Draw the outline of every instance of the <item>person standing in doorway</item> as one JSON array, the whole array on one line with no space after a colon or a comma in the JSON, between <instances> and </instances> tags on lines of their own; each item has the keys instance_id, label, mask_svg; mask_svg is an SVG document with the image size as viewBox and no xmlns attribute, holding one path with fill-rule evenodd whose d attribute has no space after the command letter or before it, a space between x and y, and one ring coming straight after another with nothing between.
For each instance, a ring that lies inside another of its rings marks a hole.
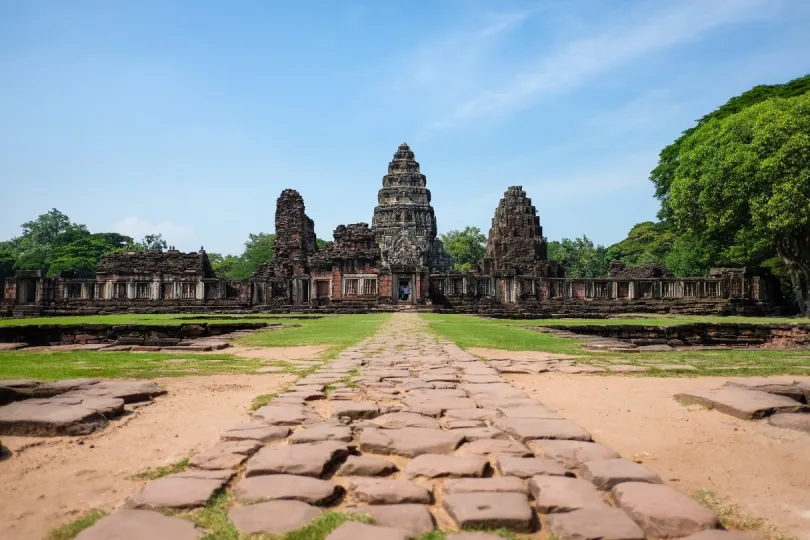
<instances>
[{"instance_id":1,"label":"person standing in doorway","mask_svg":"<svg viewBox=\"0 0 810 540\"><path fill-rule=\"evenodd\" d=\"M408 300L410 292L409 286L406 282L402 290L402 299L404 300Z\"/></svg>"}]
</instances>

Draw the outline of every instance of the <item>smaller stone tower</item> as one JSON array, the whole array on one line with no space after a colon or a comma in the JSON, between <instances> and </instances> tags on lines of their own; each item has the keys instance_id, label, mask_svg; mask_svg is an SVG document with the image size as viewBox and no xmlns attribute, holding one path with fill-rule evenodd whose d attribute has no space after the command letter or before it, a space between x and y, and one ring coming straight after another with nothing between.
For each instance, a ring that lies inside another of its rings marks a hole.
<instances>
[{"instance_id":1,"label":"smaller stone tower","mask_svg":"<svg viewBox=\"0 0 810 540\"><path fill-rule=\"evenodd\" d=\"M273 248L273 263L275 275L288 277L305 275L309 272L308 263L308 257L316 251L316 239L313 220L306 215L303 197L294 189L285 189L277 200L275 219L275 242Z\"/></svg>"},{"instance_id":2,"label":"smaller stone tower","mask_svg":"<svg viewBox=\"0 0 810 540\"><path fill-rule=\"evenodd\" d=\"M485 257L481 261L481 273L488 274L494 271L510 271L520 274L532 274L555 278L558 272L557 265L548 264L547 245L543 237L539 219L535 207L521 186L511 186L506 191L495 212L488 238Z\"/></svg>"}]
</instances>

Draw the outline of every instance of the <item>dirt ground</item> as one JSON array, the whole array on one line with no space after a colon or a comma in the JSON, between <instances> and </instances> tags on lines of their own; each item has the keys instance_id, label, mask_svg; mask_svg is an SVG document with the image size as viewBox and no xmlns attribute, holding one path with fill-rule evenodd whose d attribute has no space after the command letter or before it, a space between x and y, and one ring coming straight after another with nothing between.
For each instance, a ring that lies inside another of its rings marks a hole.
<instances>
[{"instance_id":1,"label":"dirt ground","mask_svg":"<svg viewBox=\"0 0 810 540\"><path fill-rule=\"evenodd\" d=\"M218 376L154 379L168 390L168 394L116 421L105 429L88 437L64 438L3 437L2 443L14 453L0 464L0 538L19 540L40 540L52 529L77 517L90 508L114 509L146 482L128 479L133 475L146 469L171 464L213 445L228 427L248 419L248 408L253 398L261 394L272 393L293 380L295 376L259 375Z\"/></svg>"},{"instance_id":2,"label":"dirt ground","mask_svg":"<svg viewBox=\"0 0 810 540\"><path fill-rule=\"evenodd\" d=\"M773 524L804 540L810 539L810 435L774 427L763 421L746 421L697 406L683 406L672 397L680 391L720 386L729 377L667 378L571 375L549 373L538 375L509 375L508 380L591 432L595 440L613 448L625 458L638 458L673 486L688 494L700 489L709 489L737 504L748 514L767 519ZM771 377L775 380L794 380L798 377Z\"/></svg>"}]
</instances>

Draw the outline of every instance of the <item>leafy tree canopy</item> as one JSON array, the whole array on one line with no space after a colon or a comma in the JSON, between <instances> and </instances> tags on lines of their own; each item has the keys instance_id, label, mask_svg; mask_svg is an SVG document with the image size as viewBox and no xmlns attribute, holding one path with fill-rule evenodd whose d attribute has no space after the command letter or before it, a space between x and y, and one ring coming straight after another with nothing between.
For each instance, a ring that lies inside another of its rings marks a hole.
<instances>
[{"instance_id":1,"label":"leafy tree canopy","mask_svg":"<svg viewBox=\"0 0 810 540\"><path fill-rule=\"evenodd\" d=\"M566 277L600 277L607 274L606 249L603 245L596 245L584 235L580 238L570 239L564 238L560 241L554 241L548 242L548 259L559 261L565 269Z\"/></svg>"},{"instance_id":2,"label":"leafy tree canopy","mask_svg":"<svg viewBox=\"0 0 810 540\"><path fill-rule=\"evenodd\" d=\"M461 272L467 272L472 271L480 260L485 254L487 238L478 227L467 226L463 231L453 230L439 236L446 251L453 257L454 269Z\"/></svg>"},{"instance_id":3,"label":"leafy tree canopy","mask_svg":"<svg viewBox=\"0 0 810 540\"><path fill-rule=\"evenodd\" d=\"M807 295L810 278L810 92L791 98L772 98L725 117L711 119L695 130L683 141L669 191L668 207L677 227L688 234L698 235L708 243L724 246L725 256L753 262L767 258L769 249L773 248L788 270L796 299L802 312L808 313Z\"/></svg>"},{"instance_id":4,"label":"leafy tree canopy","mask_svg":"<svg viewBox=\"0 0 810 540\"><path fill-rule=\"evenodd\" d=\"M675 176L675 172L679 164L679 158L684 142L700 127L713 120L719 120L740 112L744 109L775 97L787 98L799 96L810 92L810 74L784 84L776 85L760 85L732 98L722 106L698 120L696 126L686 130L680 137L661 151L658 164L650 175L650 180L655 184L655 196L661 200L661 209L658 216L664 219L672 217L669 201L670 197L670 189Z\"/></svg>"},{"instance_id":5,"label":"leafy tree canopy","mask_svg":"<svg viewBox=\"0 0 810 540\"><path fill-rule=\"evenodd\" d=\"M162 234L159 233L155 234L147 234L138 242L130 242L126 249L133 251L140 251L163 250L167 249L168 245L167 241L162 236Z\"/></svg>"}]
</instances>

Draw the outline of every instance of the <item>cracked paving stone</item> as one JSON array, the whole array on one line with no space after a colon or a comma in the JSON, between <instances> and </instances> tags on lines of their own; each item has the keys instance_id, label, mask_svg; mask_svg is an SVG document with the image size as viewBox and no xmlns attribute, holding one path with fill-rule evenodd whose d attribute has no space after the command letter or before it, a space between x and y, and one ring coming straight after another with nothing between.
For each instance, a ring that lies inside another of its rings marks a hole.
<instances>
[{"instance_id":1,"label":"cracked paving stone","mask_svg":"<svg viewBox=\"0 0 810 540\"><path fill-rule=\"evenodd\" d=\"M385 429L414 428L422 428L439 429L439 423L436 419L415 413L409 412L396 412L381 415L361 425L365 425L377 427Z\"/></svg>"},{"instance_id":2,"label":"cracked paving stone","mask_svg":"<svg viewBox=\"0 0 810 540\"><path fill-rule=\"evenodd\" d=\"M245 476L248 477L266 474L291 474L315 477L320 477L329 471L338 463L344 460L348 454L348 449L345 444L335 441L326 441L315 443L307 443L285 446L269 446L263 448L248 460Z\"/></svg>"},{"instance_id":3,"label":"cracked paving stone","mask_svg":"<svg viewBox=\"0 0 810 540\"><path fill-rule=\"evenodd\" d=\"M502 418L495 419L493 425L523 442L536 439L557 439L591 441L591 435L581 427L572 421L563 419L540 419L518 418Z\"/></svg>"},{"instance_id":4,"label":"cracked paving stone","mask_svg":"<svg viewBox=\"0 0 810 540\"><path fill-rule=\"evenodd\" d=\"M432 502L431 490L407 480L392 480L372 478L355 478L350 481L350 491L357 501L372 505L383 504L401 504L405 503L428 504Z\"/></svg>"},{"instance_id":5,"label":"cracked paving stone","mask_svg":"<svg viewBox=\"0 0 810 540\"><path fill-rule=\"evenodd\" d=\"M389 461L371 456L360 456L350 455L347 459L341 466L336 473L337 476L386 476L394 473L399 470L395 464Z\"/></svg>"},{"instance_id":6,"label":"cracked paving stone","mask_svg":"<svg viewBox=\"0 0 810 540\"><path fill-rule=\"evenodd\" d=\"M475 456L466 457L435 454L423 454L409 461L404 473L408 478L423 477L429 478L448 477L482 477L488 469L488 462L486 458Z\"/></svg>"},{"instance_id":7,"label":"cracked paving stone","mask_svg":"<svg viewBox=\"0 0 810 540\"><path fill-rule=\"evenodd\" d=\"M461 493L496 492L514 492L527 494L530 493L523 480L517 477L492 477L490 478L471 478L449 479L444 482L444 490L446 494Z\"/></svg>"},{"instance_id":8,"label":"cracked paving stone","mask_svg":"<svg viewBox=\"0 0 810 540\"><path fill-rule=\"evenodd\" d=\"M363 419L369 419L377 417L380 413L379 407L376 403L370 402L350 401L332 402L332 418L350 417L352 420Z\"/></svg>"},{"instance_id":9,"label":"cracked paving stone","mask_svg":"<svg viewBox=\"0 0 810 540\"><path fill-rule=\"evenodd\" d=\"M548 529L551 535L560 540L644 540L644 533L628 515L620 509L612 508L605 508L601 509L585 509L551 515L548 519Z\"/></svg>"},{"instance_id":10,"label":"cracked paving stone","mask_svg":"<svg viewBox=\"0 0 810 540\"><path fill-rule=\"evenodd\" d=\"M351 429L347 426L331 423L320 424L307 426L292 434L288 439L288 444L297 444L327 441L338 441L348 443L352 441L352 434Z\"/></svg>"},{"instance_id":11,"label":"cracked paving stone","mask_svg":"<svg viewBox=\"0 0 810 540\"><path fill-rule=\"evenodd\" d=\"M478 440L495 440L499 439L504 440L508 439L508 435L499 429L491 427L476 427L472 428L460 428L453 430L463 435L465 440L470 442Z\"/></svg>"},{"instance_id":12,"label":"cracked paving stone","mask_svg":"<svg viewBox=\"0 0 810 540\"><path fill-rule=\"evenodd\" d=\"M329 534L325 540L411 540L415 536L399 528L385 527L350 521L342 524Z\"/></svg>"},{"instance_id":13,"label":"cracked paving stone","mask_svg":"<svg viewBox=\"0 0 810 540\"><path fill-rule=\"evenodd\" d=\"M445 415L445 418L449 419L470 420L486 420L501 415L495 409L475 408L471 408L469 409L458 409L448 410Z\"/></svg>"},{"instance_id":14,"label":"cracked paving stone","mask_svg":"<svg viewBox=\"0 0 810 540\"><path fill-rule=\"evenodd\" d=\"M258 450L262 446L261 442L254 440L240 440L238 441L224 441L205 451L192 457L189 462L189 465L194 468L213 470L235 469Z\"/></svg>"},{"instance_id":15,"label":"cracked paving stone","mask_svg":"<svg viewBox=\"0 0 810 540\"><path fill-rule=\"evenodd\" d=\"M371 517L376 525L399 528L418 535L429 532L435 529L435 525L433 517L429 510L428 506L420 504L391 504L389 505L369 505L349 508L347 512L353 513L366 514Z\"/></svg>"},{"instance_id":16,"label":"cracked paving stone","mask_svg":"<svg viewBox=\"0 0 810 540\"><path fill-rule=\"evenodd\" d=\"M322 510L300 501L288 500L276 500L262 503L239 507L235 507L229 510L228 517L241 534L247 535L262 534L281 534L301 528L320 515Z\"/></svg>"},{"instance_id":17,"label":"cracked paving stone","mask_svg":"<svg viewBox=\"0 0 810 540\"><path fill-rule=\"evenodd\" d=\"M606 491L621 483L628 482L643 482L653 484L661 484L662 480L658 474L640 464L624 459L592 460L582 465L580 472L581 478L592 483L598 488Z\"/></svg>"},{"instance_id":18,"label":"cracked paving stone","mask_svg":"<svg viewBox=\"0 0 810 540\"><path fill-rule=\"evenodd\" d=\"M422 454L429 454L433 453L448 454L457 448L465 438L462 434L458 434L456 430L446 431L437 429L417 428L385 429L377 429L365 428L360 435L359 442L360 451L388 455L397 455L407 457L415 457Z\"/></svg>"},{"instance_id":19,"label":"cracked paving stone","mask_svg":"<svg viewBox=\"0 0 810 540\"><path fill-rule=\"evenodd\" d=\"M254 418L270 425L293 426L307 423L321 421L321 417L313 410L306 406L301 406L293 404L286 404L284 403L278 404L273 403L262 407L252 414Z\"/></svg>"},{"instance_id":20,"label":"cracked paving stone","mask_svg":"<svg viewBox=\"0 0 810 540\"><path fill-rule=\"evenodd\" d=\"M474 455L496 455L503 454L512 455L520 457L531 457L532 453L524 444L508 439L493 439L489 440L479 440L470 442L463 445L454 453L459 456Z\"/></svg>"},{"instance_id":21,"label":"cracked paving stone","mask_svg":"<svg viewBox=\"0 0 810 540\"><path fill-rule=\"evenodd\" d=\"M537 511L545 514L550 513L568 512L581 509L605 508L609 506L594 485L582 479L554 476L535 476L528 481L529 488L536 503Z\"/></svg>"},{"instance_id":22,"label":"cracked paving stone","mask_svg":"<svg viewBox=\"0 0 810 540\"><path fill-rule=\"evenodd\" d=\"M625 511L641 528L647 536L658 538L675 538L697 533L705 529L712 529L720 525L716 514L696 501L667 485L633 482L626 482L614 487L611 493L616 501L618 507Z\"/></svg>"},{"instance_id":23,"label":"cracked paving stone","mask_svg":"<svg viewBox=\"0 0 810 540\"><path fill-rule=\"evenodd\" d=\"M457 493L445 495L443 506L454 520L459 528L482 528L495 529L504 528L517 532L530 532L534 525L534 515L527 496L521 493Z\"/></svg>"},{"instance_id":24,"label":"cracked paving stone","mask_svg":"<svg viewBox=\"0 0 810 540\"><path fill-rule=\"evenodd\" d=\"M142 490L131 497L125 504L126 508L139 509L157 509L161 508L176 509L183 509L204 506L216 491L220 490L234 475L234 471L185 471L153 480L147 483Z\"/></svg>"},{"instance_id":25,"label":"cracked paving stone","mask_svg":"<svg viewBox=\"0 0 810 540\"><path fill-rule=\"evenodd\" d=\"M290 432L290 428L286 426L269 426L260 422L246 422L234 426L224 433L221 437L222 440L230 441L247 440L257 440L263 442L270 442L283 439L288 436Z\"/></svg>"},{"instance_id":26,"label":"cracked paving stone","mask_svg":"<svg viewBox=\"0 0 810 540\"><path fill-rule=\"evenodd\" d=\"M555 461L529 457L521 457L502 455L497 457L497 468L502 476L515 476L521 478L528 478L539 475L562 476L572 475L571 473L560 464Z\"/></svg>"},{"instance_id":27,"label":"cracked paving stone","mask_svg":"<svg viewBox=\"0 0 810 540\"><path fill-rule=\"evenodd\" d=\"M265 475L246 478L237 483L234 490L236 498L241 501L288 500L299 500L311 504L321 506L330 504L336 500L342 495L343 489L339 486L328 481L302 476L282 474L278 475Z\"/></svg>"},{"instance_id":28,"label":"cracked paving stone","mask_svg":"<svg viewBox=\"0 0 810 540\"><path fill-rule=\"evenodd\" d=\"M159 512L147 510L130 510L124 509L104 517L88 528L82 531L76 536L76 540L195 540L201 538L206 532L197 527L191 522L182 518L165 516Z\"/></svg>"},{"instance_id":29,"label":"cracked paving stone","mask_svg":"<svg viewBox=\"0 0 810 540\"><path fill-rule=\"evenodd\" d=\"M619 454L607 447L598 443L578 441L560 440L534 440L528 442L527 446L533 451L536 457L550 459L561 462L566 468L576 469L586 462L597 460L613 459L620 458Z\"/></svg>"}]
</instances>

